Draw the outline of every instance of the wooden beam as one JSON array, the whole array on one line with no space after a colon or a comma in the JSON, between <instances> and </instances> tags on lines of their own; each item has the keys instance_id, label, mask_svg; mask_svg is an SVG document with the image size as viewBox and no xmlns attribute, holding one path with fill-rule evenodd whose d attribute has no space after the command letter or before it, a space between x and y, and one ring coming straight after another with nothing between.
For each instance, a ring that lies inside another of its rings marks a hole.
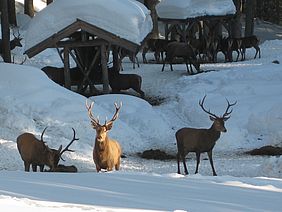
<instances>
[{"instance_id":1,"label":"wooden beam","mask_svg":"<svg viewBox=\"0 0 282 212\"><path fill-rule=\"evenodd\" d=\"M83 30L87 31L89 33L97 36L104 39L105 40L114 45L117 45L127 49L135 53L139 45L131 41L127 40L123 38L118 37L118 36L107 31L98 27L88 23L79 19L76 20L80 23L80 24Z\"/></svg>"},{"instance_id":2,"label":"wooden beam","mask_svg":"<svg viewBox=\"0 0 282 212\"><path fill-rule=\"evenodd\" d=\"M71 85L70 72L69 55L69 50L66 46L64 49L64 72L65 86L67 89L71 89Z\"/></svg>"},{"instance_id":3,"label":"wooden beam","mask_svg":"<svg viewBox=\"0 0 282 212\"><path fill-rule=\"evenodd\" d=\"M104 45L102 45L101 48L101 63L102 67L103 81L103 93L108 94L109 92L109 82L108 75L107 62L107 58L106 54L107 54L106 50L106 46Z\"/></svg>"},{"instance_id":4,"label":"wooden beam","mask_svg":"<svg viewBox=\"0 0 282 212\"><path fill-rule=\"evenodd\" d=\"M29 58L33 57L34 56L47 48L54 48L58 47L56 44L57 42L66 37L70 35L79 29L80 29L80 23L78 22L76 22L72 24L59 31L59 32L54 34L50 37L42 41L24 52L24 54L27 54Z\"/></svg>"},{"instance_id":5,"label":"wooden beam","mask_svg":"<svg viewBox=\"0 0 282 212\"><path fill-rule=\"evenodd\" d=\"M64 41L59 41L57 44L58 47L70 47L68 48L73 47L71 48L81 47L98 46L104 45L108 44L108 42L102 39L94 39L96 40L82 41L70 41L72 40Z\"/></svg>"}]
</instances>

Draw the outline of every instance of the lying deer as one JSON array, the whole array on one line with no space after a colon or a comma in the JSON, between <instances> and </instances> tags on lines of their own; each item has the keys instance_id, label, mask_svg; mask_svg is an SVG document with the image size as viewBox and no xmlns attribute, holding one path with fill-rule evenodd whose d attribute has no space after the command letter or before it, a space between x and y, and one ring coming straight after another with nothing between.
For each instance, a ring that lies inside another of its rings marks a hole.
<instances>
[{"instance_id":1,"label":"lying deer","mask_svg":"<svg viewBox=\"0 0 282 212\"><path fill-rule=\"evenodd\" d=\"M138 93L139 93L141 98L144 98L145 95L144 90L143 92L141 88L142 84L142 78L140 75L134 74L121 74L113 67L108 69L109 79L109 83L113 93L118 93L122 90L127 90L131 88L132 89Z\"/></svg>"},{"instance_id":2,"label":"lying deer","mask_svg":"<svg viewBox=\"0 0 282 212\"><path fill-rule=\"evenodd\" d=\"M78 140L75 136L75 131L72 127L73 133L74 133L73 138L69 144L68 144L64 150L62 150L62 145L57 149L59 150L49 148L45 143L43 140L43 137L45 130L46 132L47 126L43 131L41 135L41 139L39 141L33 134L29 133L24 133L17 137L17 147L23 161L24 161L25 171L29 171L30 169L30 165L32 165L32 168L35 173L37 170L37 166L41 167L39 168L42 173L44 169L44 165L46 165L50 167L50 171L51 171L56 168L62 155L65 151L69 151L73 152L73 150L68 150L69 146L76 140Z\"/></svg>"},{"instance_id":3,"label":"lying deer","mask_svg":"<svg viewBox=\"0 0 282 212\"><path fill-rule=\"evenodd\" d=\"M122 152L119 142L108 137L108 131L110 131L113 125L113 123L118 117L119 111L122 105L118 106L115 102L115 108L116 110L111 120L102 125L99 123L99 119L94 117L92 113L92 110L94 103L93 101L89 106L86 100L86 106L88 113L88 115L91 121L92 127L96 130L96 134L95 143L93 151L93 159L96 166L97 173L98 172L102 170L100 169L105 169L108 171L112 171L115 166L115 170L119 170L120 166L120 160Z\"/></svg>"},{"instance_id":4,"label":"lying deer","mask_svg":"<svg viewBox=\"0 0 282 212\"><path fill-rule=\"evenodd\" d=\"M176 136L178 153L177 154L178 175L180 172L180 160L182 160L184 167L184 171L186 175L188 172L185 161L185 156L190 152L195 152L197 161L196 169L195 174L198 173L198 169L200 161L200 154L206 152L207 152L214 176L217 175L213 164L212 151L214 147L217 140L219 139L221 132L225 132L227 131L224 125L225 121L229 120L232 109L229 111L230 107L235 105L237 103L235 102L231 104L227 101L228 105L226 110L223 115L224 116L219 117L204 108L204 103L206 96L198 103L203 110L203 111L210 115L210 120L214 122L209 129L185 128L178 130L175 135Z\"/></svg>"}]
</instances>

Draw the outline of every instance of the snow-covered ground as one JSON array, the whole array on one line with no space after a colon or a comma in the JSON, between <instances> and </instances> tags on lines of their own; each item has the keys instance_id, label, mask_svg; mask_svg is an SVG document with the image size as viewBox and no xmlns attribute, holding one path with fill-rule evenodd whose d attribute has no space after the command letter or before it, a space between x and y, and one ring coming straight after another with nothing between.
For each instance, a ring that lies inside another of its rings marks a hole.
<instances>
[{"instance_id":1,"label":"snow-covered ground","mask_svg":"<svg viewBox=\"0 0 282 212\"><path fill-rule=\"evenodd\" d=\"M247 49L247 61L232 63L202 64L201 69L207 72L192 76L187 76L185 65L174 65L174 72L170 71L168 65L162 73L160 64L141 64L140 68L132 69L132 64L124 60L124 73L136 73L142 76L143 81L142 88L148 98L162 100L159 106L152 106L144 100L131 95L107 95L91 97L89 101L95 101L93 115L99 115L101 121L112 116L114 112L114 102L124 102L119 117L109 135L119 141L127 158L122 159L120 171L105 173L96 173L92 157L93 142L95 137L95 131L91 128L85 105L85 97L65 89L51 81L40 69L45 65L62 66L56 50L47 50L33 58L27 60L24 65L0 64L0 211L85 211L143 211L147 210L174 211L281 211L282 185L282 157L247 156L245 151L267 145L281 146L282 138L282 79L281 64L271 63L275 60L282 61L282 40L269 40L268 34L279 37L280 28L267 25L260 25L259 29L264 41L261 45L262 59L253 59L255 51ZM207 128L211 125L208 115L201 110L197 102L207 94L205 105L215 114L222 115L227 105L226 98L231 102L237 101L230 118L226 123L227 132L222 134L214 149L214 162L218 176L213 178L209 162L203 153L198 175L193 175L196 164L193 152L188 155L187 164L190 175L186 176L176 174L176 160L165 161L145 160L138 157L137 153L149 149L160 149L172 154L176 153L174 133L179 129L186 126L192 127ZM32 132L39 138L42 131L48 125L44 138L51 148L58 148L61 143L65 147L72 137L72 126L76 131L79 141L75 141L71 147L76 152L64 154L65 165L74 165L79 169L77 174L53 173L25 173L22 161L16 146L16 138L23 132ZM16 48L13 52L16 62L20 63L23 59L23 48ZM24 38L26 28L22 26L21 33ZM19 23L28 23L27 19L21 19Z\"/></svg>"}]
</instances>

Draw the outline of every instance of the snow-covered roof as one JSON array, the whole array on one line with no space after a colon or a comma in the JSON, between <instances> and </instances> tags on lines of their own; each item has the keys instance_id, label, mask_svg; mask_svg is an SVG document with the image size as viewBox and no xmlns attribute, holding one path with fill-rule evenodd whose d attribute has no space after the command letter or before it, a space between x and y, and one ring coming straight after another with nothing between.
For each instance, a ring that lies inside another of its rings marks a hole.
<instances>
[{"instance_id":1,"label":"snow-covered roof","mask_svg":"<svg viewBox=\"0 0 282 212\"><path fill-rule=\"evenodd\" d=\"M161 18L172 19L183 19L199 17L204 16L223 16L236 13L236 9L234 4L232 0L161 0L161 1L156 7L157 12L159 17Z\"/></svg>"},{"instance_id":2,"label":"snow-covered roof","mask_svg":"<svg viewBox=\"0 0 282 212\"><path fill-rule=\"evenodd\" d=\"M102 29L134 43L138 44L152 31L152 22L149 10L144 5L137 1L133 0L87 0L80 1L74 0L56 0L51 4L37 14L31 21L25 37L26 41L25 50L27 50L68 26L75 22L78 18L79 19Z\"/></svg>"}]
</instances>

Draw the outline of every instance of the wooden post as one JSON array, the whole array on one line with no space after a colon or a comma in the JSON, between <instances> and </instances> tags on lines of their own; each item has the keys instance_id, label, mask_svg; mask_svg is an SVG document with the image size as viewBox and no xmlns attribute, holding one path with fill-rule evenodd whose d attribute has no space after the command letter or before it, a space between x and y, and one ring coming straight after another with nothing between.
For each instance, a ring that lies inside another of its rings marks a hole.
<instances>
[{"instance_id":1,"label":"wooden post","mask_svg":"<svg viewBox=\"0 0 282 212\"><path fill-rule=\"evenodd\" d=\"M69 49L70 48L66 47L64 49L64 72L65 86L67 89L71 89L71 85L70 72L69 57Z\"/></svg>"},{"instance_id":2,"label":"wooden post","mask_svg":"<svg viewBox=\"0 0 282 212\"><path fill-rule=\"evenodd\" d=\"M11 59L10 40L10 30L9 26L8 9L8 0L0 0L1 5L1 21L2 39L2 46L0 46L1 49L2 47L2 55L4 62L11 63Z\"/></svg>"},{"instance_id":3,"label":"wooden post","mask_svg":"<svg viewBox=\"0 0 282 212\"><path fill-rule=\"evenodd\" d=\"M101 45L101 63L102 67L103 83L103 93L108 94L109 92L109 81L108 77L107 60L106 51L106 47L103 43L103 45Z\"/></svg>"},{"instance_id":4,"label":"wooden post","mask_svg":"<svg viewBox=\"0 0 282 212\"><path fill-rule=\"evenodd\" d=\"M120 68L120 63L118 53L118 46L114 46L113 49L113 63L114 71L115 71L119 72Z\"/></svg>"}]
</instances>

